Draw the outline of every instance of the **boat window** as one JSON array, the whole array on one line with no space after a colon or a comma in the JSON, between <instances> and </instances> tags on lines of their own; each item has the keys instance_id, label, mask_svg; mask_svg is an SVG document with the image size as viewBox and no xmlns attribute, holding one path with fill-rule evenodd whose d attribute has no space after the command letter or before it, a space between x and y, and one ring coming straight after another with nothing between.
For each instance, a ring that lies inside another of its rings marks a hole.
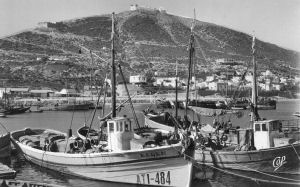
<instances>
[{"instance_id":1,"label":"boat window","mask_svg":"<svg viewBox=\"0 0 300 187\"><path fill-rule=\"evenodd\" d=\"M114 123L109 123L109 131L112 132L114 131Z\"/></svg>"},{"instance_id":2,"label":"boat window","mask_svg":"<svg viewBox=\"0 0 300 187\"><path fill-rule=\"evenodd\" d=\"M116 124L116 129L117 127L116 131L120 131L119 130L120 123L118 121Z\"/></svg>"},{"instance_id":3,"label":"boat window","mask_svg":"<svg viewBox=\"0 0 300 187\"><path fill-rule=\"evenodd\" d=\"M267 131L267 127L266 124L262 124L262 129L260 130L264 131Z\"/></svg>"},{"instance_id":4,"label":"boat window","mask_svg":"<svg viewBox=\"0 0 300 187\"><path fill-rule=\"evenodd\" d=\"M260 131L260 124L255 124L255 131Z\"/></svg>"},{"instance_id":5,"label":"boat window","mask_svg":"<svg viewBox=\"0 0 300 187\"><path fill-rule=\"evenodd\" d=\"M270 124L274 127L270 130L272 130L276 131L281 129L281 125L282 126L280 121L275 121Z\"/></svg>"},{"instance_id":6,"label":"boat window","mask_svg":"<svg viewBox=\"0 0 300 187\"><path fill-rule=\"evenodd\" d=\"M120 131L123 131L123 122L120 122Z\"/></svg>"}]
</instances>

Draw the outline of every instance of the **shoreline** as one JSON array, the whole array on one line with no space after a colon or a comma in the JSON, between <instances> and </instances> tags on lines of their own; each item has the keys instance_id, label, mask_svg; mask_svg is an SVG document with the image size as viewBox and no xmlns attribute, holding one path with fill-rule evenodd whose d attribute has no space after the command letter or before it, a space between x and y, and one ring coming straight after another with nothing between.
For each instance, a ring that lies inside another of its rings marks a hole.
<instances>
[{"instance_id":1,"label":"shoreline","mask_svg":"<svg viewBox=\"0 0 300 187\"><path fill-rule=\"evenodd\" d=\"M13 100L16 102L38 102L39 99L41 101L39 102L50 101L69 101L67 100L74 101L86 101L97 102L97 97L95 96L87 96L83 97L56 97L40 98L34 97L36 98L20 98ZM139 101L149 101L144 103L152 103L157 100L175 100L175 95L138 95L136 96L131 96L131 100L134 102ZM200 100L227 100L232 98L227 98L220 96L198 96L199 101ZM269 97L277 101L295 101L299 100L300 102L300 98L289 98L279 97L281 98ZM118 101L124 102L122 101L128 100L128 96L121 96L116 99ZM185 101L186 98L185 95L179 95L178 97L178 101ZM111 102L111 97L106 97L106 102ZM103 98L101 97L99 102L103 101ZM192 98L194 97L189 97Z\"/></svg>"}]
</instances>

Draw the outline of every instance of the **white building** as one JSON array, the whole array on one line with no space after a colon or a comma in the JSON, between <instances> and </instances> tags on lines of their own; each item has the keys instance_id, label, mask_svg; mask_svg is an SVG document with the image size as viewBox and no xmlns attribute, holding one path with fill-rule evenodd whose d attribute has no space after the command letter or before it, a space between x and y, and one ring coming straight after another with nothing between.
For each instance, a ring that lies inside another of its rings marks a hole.
<instances>
[{"instance_id":1,"label":"white building","mask_svg":"<svg viewBox=\"0 0 300 187\"><path fill-rule=\"evenodd\" d=\"M136 75L134 76L130 76L129 82L132 84L141 84L146 83L146 76L142 75Z\"/></svg>"},{"instance_id":2,"label":"white building","mask_svg":"<svg viewBox=\"0 0 300 187\"><path fill-rule=\"evenodd\" d=\"M156 81L154 83L155 86L159 86L160 84L162 86L175 88L176 87L176 77L156 77ZM177 78L178 79L177 84L178 87L182 87L184 83L185 84L186 84L184 80L180 78Z\"/></svg>"},{"instance_id":3,"label":"white building","mask_svg":"<svg viewBox=\"0 0 300 187\"><path fill-rule=\"evenodd\" d=\"M234 83L239 83L241 81L241 77L239 76L236 76L232 77L231 81Z\"/></svg>"},{"instance_id":4,"label":"white building","mask_svg":"<svg viewBox=\"0 0 300 187\"><path fill-rule=\"evenodd\" d=\"M211 82L215 80L215 75L211 75L213 76L207 76L206 78L206 82Z\"/></svg>"},{"instance_id":5,"label":"white building","mask_svg":"<svg viewBox=\"0 0 300 187\"><path fill-rule=\"evenodd\" d=\"M159 85L169 87L173 87L173 89L176 85L176 77L156 77L155 85Z\"/></svg>"},{"instance_id":6,"label":"white building","mask_svg":"<svg viewBox=\"0 0 300 187\"><path fill-rule=\"evenodd\" d=\"M248 74L245 76L245 80L249 82L252 82L253 81L253 77L252 74Z\"/></svg>"}]
</instances>

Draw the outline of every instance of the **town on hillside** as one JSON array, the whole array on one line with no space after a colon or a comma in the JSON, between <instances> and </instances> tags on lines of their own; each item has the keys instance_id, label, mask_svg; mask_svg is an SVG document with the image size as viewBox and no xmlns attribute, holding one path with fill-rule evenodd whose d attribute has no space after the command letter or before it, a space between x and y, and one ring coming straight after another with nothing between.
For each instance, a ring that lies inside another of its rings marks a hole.
<instances>
[{"instance_id":1,"label":"town on hillside","mask_svg":"<svg viewBox=\"0 0 300 187\"><path fill-rule=\"evenodd\" d=\"M217 94L226 97L250 97L250 92L252 85L252 73L251 69L247 67L243 61L235 61L231 59L217 59L213 65L215 66L214 71L197 73L201 67L198 67L192 77L190 85L192 90L198 91L198 95L203 96ZM137 95L141 96L146 95L174 93L177 79L179 92L185 92L187 84L187 77L183 76L186 69L184 65L175 65L178 67L170 68L172 71L166 71L165 67L156 72L150 77L144 74L135 74L130 76L127 85L129 89L130 95ZM48 88L39 89L30 87L4 87L0 88L0 97L4 97L5 94L15 99L34 98L39 98L43 99L48 98L84 97L89 98L96 98L101 87L101 85L85 85L82 89L78 89L75 84L71 84L60 90L55 90ZM269 70L262 71L257 75L258 85L260 96L267 97L272 97L295 98L299 97L300 76L281 76ZM126 97L127 95L123 82L121 80L117 86L117 95ZM110 89L110 79L106 79L105 82L107 82ZM108 95L110 94L110 90L108 90Z\"/></svg>"}]
</instances>

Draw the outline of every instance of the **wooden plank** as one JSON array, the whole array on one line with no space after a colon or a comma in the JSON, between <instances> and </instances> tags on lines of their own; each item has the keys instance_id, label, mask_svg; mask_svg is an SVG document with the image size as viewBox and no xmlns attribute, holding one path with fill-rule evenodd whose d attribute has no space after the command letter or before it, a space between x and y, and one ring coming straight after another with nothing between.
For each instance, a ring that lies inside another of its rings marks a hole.
<instances>
[{"instance_id":1,"label":"wooden plank","mask_svg":"<svg viewBox=\"0 0 300 187\"><path fill-rule=\"evenodd\" d=\"M21 180L5 179L0 179L0 186L3 187L25 187L23 186L30 187L62 187L62 185L51 184L47 183L43 183L35 181L27 181Z\"/></svg>"}]
</instances>

